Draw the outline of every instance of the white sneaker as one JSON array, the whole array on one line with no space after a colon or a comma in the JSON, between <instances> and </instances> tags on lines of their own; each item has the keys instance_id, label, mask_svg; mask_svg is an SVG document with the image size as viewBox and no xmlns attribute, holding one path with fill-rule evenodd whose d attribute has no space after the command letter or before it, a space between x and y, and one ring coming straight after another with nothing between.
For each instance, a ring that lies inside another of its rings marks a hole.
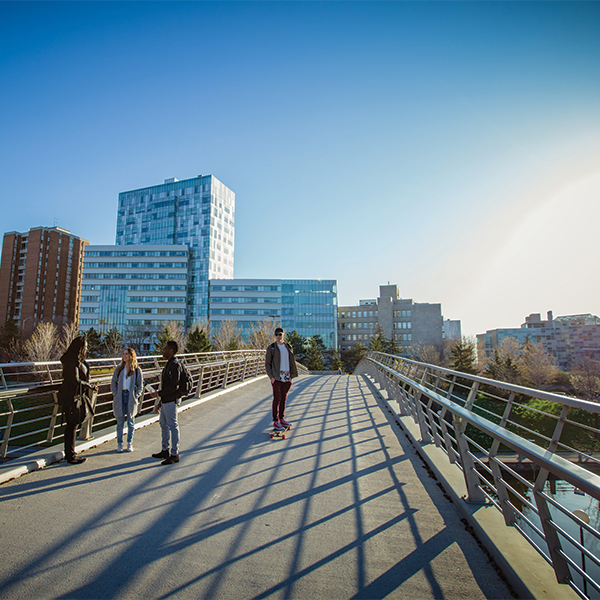
<instances>
[{"instance_id":1,"label":"white sneaker","mask_svg":"<svg viewBox=\"0 0 600 600\"><path fill-rule=\"evenodd\" d=\"M128 443L127 448L127 452L133 452L133 447L132 443Z\"/></svg>"},{"instance_id":2,"label":"white sneaker","mask_svg":"<svg viewBox=\"0 0 600 600\"><path fill-rule=\"evenodd\" d=\"M117 447L117 452L121 453L122 451L123 453L123 444L121 443L119 443Z\"/></svg>"}]
</instances>

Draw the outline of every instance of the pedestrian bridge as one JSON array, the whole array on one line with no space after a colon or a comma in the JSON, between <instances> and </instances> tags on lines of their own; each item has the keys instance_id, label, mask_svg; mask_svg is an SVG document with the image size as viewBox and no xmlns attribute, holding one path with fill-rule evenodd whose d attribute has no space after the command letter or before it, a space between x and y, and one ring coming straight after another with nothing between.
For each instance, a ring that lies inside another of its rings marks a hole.
<instances>
[{"instance_id":1,"label":"pedestrian bridge","mask_svg":"<svg viewBox=\"0 0 600 600\"><path fill-rule=\"evenodd\" d=\"M558 585L552 560L544 560L524 536L530 533L515 514L511 525L493 503L503 504L500 481L488 476L489 485L475 484L462 474L470 468L465 453L468 418L477 424L477 415L443 395L458 399L461 388L474 382L454 375L454 388L444 384L441 370L381 355L372 355L353 376L303 374L292 386L286 417L295 424L286 440L269 438L271 385L251 357L221 357L220 380L210 362L200 362L199 393L185 402L180 417L182 444L180 463L164 466L150 456L160 448L160 431L153 415L138 417L133 453L117 454L112 424L102 421L93 428L93 439L79 442L88 461L77 466L59 462L59 449L52 446L2 464L3 479L47 465L1 485L0 519L3 557L0 575L0 598L359 598L510 598L515 591L522 597L570 598L585 587L588 597L595 597L592 532L581 547L588 562L578 581L577 562L564 551L570 580ZM17 396L26 388L7 385L4 393L14 411L11 429L15 428ZM490 449L485 457L471 445L466 452L487 466L502 446ZM486 426L508 444L516 443L501 425ZM581 477L588 493L594 491L598 476ZM160 371L148 363L144 369L149 380ZM535 525L532 514L519 504L520 513ZM569 461L552 454L560 469ZM465 431L453 427L462 417ZM44 380L46 391L57 382ZM476 497L480 487L489 497Z\"/></svg>"}]
</instances>

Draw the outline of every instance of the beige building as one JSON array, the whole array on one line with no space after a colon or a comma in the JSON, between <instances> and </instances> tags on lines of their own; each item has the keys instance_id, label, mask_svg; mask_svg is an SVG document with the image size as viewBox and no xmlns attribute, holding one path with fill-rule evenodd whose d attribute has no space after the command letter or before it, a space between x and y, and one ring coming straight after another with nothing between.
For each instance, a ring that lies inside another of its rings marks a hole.
<instances>
[{"instance_id":1,"label":"beige building","mask_svg":"<svg viewBox=\"0 0 600 600\"><path fill-rule=\"evenodd\" d=\"M338 308L338 341L340 350L349 350L358 342L368 347L370 340L377 332L378 324L388 339L393 339L403 355L411 355L417 352L418 348L431 345L441 352L443 335L443 323L441 304L417 303L410 299L400 298L398 285L382 285L380 289L380 295L377 299L361 300L358 306L343 306Z\"/></svg>"},{"instance_id":2,"label":"beige building","mask_svg":"<svg viewBox=\"0 0 600 600\"><path fill-rule=\"evenodd\" d=\"M83 251L88 242L59 227L35 227L25 233L9 232L4 234L0 270L0 327L11 317L21 329L25 337L31 333L40 321L52 322L60 326L66 322L79 322L81 280L83 261Z\"/></svg>"}]
</instances>

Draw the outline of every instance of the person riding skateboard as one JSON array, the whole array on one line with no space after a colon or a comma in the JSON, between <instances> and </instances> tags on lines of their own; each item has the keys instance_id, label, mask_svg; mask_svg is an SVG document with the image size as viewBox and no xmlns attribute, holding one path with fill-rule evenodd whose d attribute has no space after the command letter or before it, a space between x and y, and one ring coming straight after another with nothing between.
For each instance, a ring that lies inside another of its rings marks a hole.
<instances>
[{"instance_id":1,"label":"person riding skateboard","mask_svg":"<svg viewBox=\"0 0 600 600\"><path fill-rule=\"evenodd\" d=\"M274 334L275 341L267 347L265 359L265 366L266 372L270 379L273 391L273 401L272 405L273 427L277 430L284 430L292 425L285 420L285 412L287 396L292 384L292 379L298 376L295 358L293 352L291 345L284 341L285 333L282 327L276 327Z\"/></svg>"}]
</instances>

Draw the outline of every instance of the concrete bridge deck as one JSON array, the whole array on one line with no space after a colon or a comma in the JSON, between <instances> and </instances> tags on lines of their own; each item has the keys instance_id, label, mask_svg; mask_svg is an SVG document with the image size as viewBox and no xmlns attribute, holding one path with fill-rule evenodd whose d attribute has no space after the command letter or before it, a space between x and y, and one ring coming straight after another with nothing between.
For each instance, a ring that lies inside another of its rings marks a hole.
<instances>
[{"instance_id":1,"label":"concrete bridge deck","mask_svg":"<svg viewBox=\"0 0 600 600\"><path fill-rule=\"evenodd\" d=\"M435 598L511 598L508 590L408 442L380 406L369 382L358 376L315 376L296 379L289 397L287 416L295 424L287 440L269 439L271 389L265 378L180 414L182 438L181 462L167 467L149 456L160 449L160 432L157 423L136 431L133 453L117 454L114 440L84 452L89 461L74 467L64 462L0 485L0 533L2 556L0 599L60 598L95 599L213 598L234 599L290 598L297 599L404 598L413 600Z\"/></svg>"}]
</instances>

